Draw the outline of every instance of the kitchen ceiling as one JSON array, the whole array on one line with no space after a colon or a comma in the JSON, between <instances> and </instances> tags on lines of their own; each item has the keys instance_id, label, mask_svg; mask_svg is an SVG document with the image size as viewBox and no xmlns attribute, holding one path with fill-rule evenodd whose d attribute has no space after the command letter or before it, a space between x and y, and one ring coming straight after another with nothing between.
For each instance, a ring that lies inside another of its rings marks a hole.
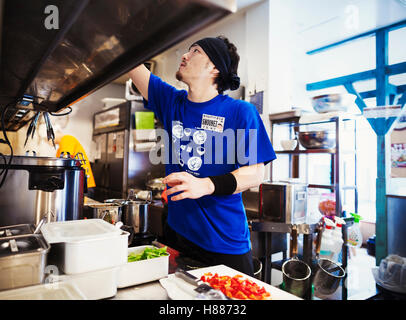
<instances>
[{"instance_id":1,"label":"kitchen ceiling","mask_svg":"<svg viewBox=\"0 0 406 320\"><path fill-rule=\"evenodd\" d=\"M287 0L285 4L291 8L292 15L297 33L301 35L305 41L308 51L376 28L392 24L399 21L406 19L406 0L342 0L338 1L314 0Z\"/></svg>"},{"instance_id":2,"label":"kitchen ceiling","mask_svg":"<svg viewBox=\"0 0 406 320\"><path fill-rule=\"evenodd\" d=\"M231 13L235 8L235 0L174 0L170 1L152 0L122 0L118 2L109 0L54 0L51 4L59 9L59 28L49 30L44 22L48 16L43 11L50 3L46 0L27 1L23 0L5 0L4 17L2 25L2 45L0 71L0 106L11 105L6 114L6 130L17 130L33 117L34 108L22 108L30 112L19 112L23 105L12 106L26 94L33 96L35 109L54 112L58 111L115 79L143 61L147 60L177 43L210 24Z\"/></svg>"}]
</instances>

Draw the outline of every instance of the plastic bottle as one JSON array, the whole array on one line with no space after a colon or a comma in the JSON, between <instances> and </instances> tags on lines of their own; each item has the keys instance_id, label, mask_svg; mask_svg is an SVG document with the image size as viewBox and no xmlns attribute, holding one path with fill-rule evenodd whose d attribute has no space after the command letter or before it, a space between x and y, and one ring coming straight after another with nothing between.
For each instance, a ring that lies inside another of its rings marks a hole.
<instances>
[{"instance_id":1,"label":"plastic bottle","mask_svg":"<svg viewBox=\"0 0 406 320\"><path fill-rule=\"evenodd\" d=\"M347 242L349 246L356 247L358 248L361 247L363 241L359 223L359 221L363 218L359 215L354 213L350 213L354 218L354 224L348 228L348 237Z\"/></svg>"},{"instance_id":2,"label":"plastic bottle","mask_svg":"<svg viewBox=\"0 0 406 320\"><path fill-rule=\"evenodd\" d=\"M345 220L339 217L335 217L335 221L334 219L335 224L334 235L337 237L342 238L342 226L346 224Z\"/></svg>"},{"instance_id":3,"label":"plastic bottle","mask_svg":"<svg viewBox=\"0 0 406 320\"><path fill-rule=\"evenodd\" d=\"M333 229L335 225L333 221L327 218L324 218L325 226L322 236L320 251L320 258L324 258L331 259L333 255L333 250L332 252L333 246Z\"/></svg>"},{"instance_id":4,"label":"plastic bottle","mask_svg":"<svg viewBox=\"0 0 406 320\"><path fill-rule=\"evenodd\" d=\"M340 252L341 252L344 242L342 232L342 225L346 224L344 220L343 219L339 217L335 217L335 227L332 234L333 234L333 243L332 247L333 247L332 251L333 255L331 259L331 260L336 261L338 261Z\"/></svg>"}]
</instances>

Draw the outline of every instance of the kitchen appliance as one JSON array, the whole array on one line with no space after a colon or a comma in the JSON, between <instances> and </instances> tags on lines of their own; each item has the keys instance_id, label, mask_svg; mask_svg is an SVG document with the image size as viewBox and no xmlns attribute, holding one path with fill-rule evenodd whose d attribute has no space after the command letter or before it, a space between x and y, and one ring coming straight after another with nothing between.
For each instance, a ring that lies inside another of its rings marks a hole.
<instances>
[{"instance_id":1,"label":"kitchen appliance","mask_svg":"<svg viewBox=\"0 0 406 320\"><path fill-rule=\"evenodd\" d=\"M28 235L0 238L0 290L11 289L21 287L34 285L42 283L44 278L44 271L46 264L48 251L50 250L50 246L41 235Z\"/></svg>"},{"instance_id":2,"label":"kitchen appliance","mask_svg":"<svg viewBox=\"0 0 406 320\"><path fill-rule=\"evenodd\" d=\"M164 164L153 165L149 158L149 151L151 148L140 151L136 151L136 145L144 141L134 139L136 130L135 127L136 113L149 111L144 108L142 101L128 101L94 114L93 129L93 139L96 143L96 149L95 160L92 164L96 184L94 196L95 200L102 202L107 199L127 199L129 189L140 190L145 190L147 182L152 179L165 176Z\"/></svg>"},{"instance_id":3,"label":"kitchen appliance","mask_svg":"<svg viewBox=\"0 0 406 320\"><path fill-rule=\"evenodd\" d=\"M309 149L330 149L336 147L336 136L335 131L304 131L298 133L298 138L300 143L304 148Z\"/></svg>"},{"instance_id":4,"label":"kitchen appliance","mask_svg":"<svg viewBox=\"0 0 406 320\"><path fill-rule=\"evenodd\" d=\"M259 219L269 221L290 224L300 224L306 222L307 200L307 185L302 183L290 182L265 182L260 185L259 194L260 192L259 207Z\"/></svg>"},{"instance_id":5,"label":"kitchen appliance","mask_svg":"<svg viewBox=\"0 0 406 320\"><path fill-rule=\"evenodd\" d=\"M127 263L127 257L128 239L129 233L124 231L101 219L88 219L84 220L46 223L41 229L42 234L51 247L48 260L50 265L55 265L66 274L76 274L105 269L118 266Z\"/></svg>"},{"instance_id":6,"label":"kitchen appliance","mask_svg":"<svg viewBox=\"0 0 406 320\"><path fill-rule=\"evenodd\" d=\"M75 220L81 218L82 214L85 183L86 183L85 172L78 160L69 158L36 157L34 156L14 156L9 169L7 178L1 190L0 197L0 226L4 226L22 224L30 224L37 225L44 216L47 216L48 221L56 221ZM4 168L4 164L0 162L0 170Z\"/></svg>"}]
</instances>

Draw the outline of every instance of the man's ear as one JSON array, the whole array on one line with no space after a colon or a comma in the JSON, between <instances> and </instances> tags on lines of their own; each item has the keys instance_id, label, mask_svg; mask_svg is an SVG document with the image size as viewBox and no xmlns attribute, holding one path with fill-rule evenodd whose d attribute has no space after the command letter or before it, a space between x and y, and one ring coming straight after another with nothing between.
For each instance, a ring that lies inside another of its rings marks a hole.
<instances>
[{"instance_id":1,"label":"man's ear","mask_svg":"<svg viewBox=\"0 0 406 320\"><path fill-rule=\"evenodd\" d=\"M213 68L210 73L215 77L217 77L219 74L220 73L218 69L214 66L213 67Z\"/></svg>"}]
</instances>

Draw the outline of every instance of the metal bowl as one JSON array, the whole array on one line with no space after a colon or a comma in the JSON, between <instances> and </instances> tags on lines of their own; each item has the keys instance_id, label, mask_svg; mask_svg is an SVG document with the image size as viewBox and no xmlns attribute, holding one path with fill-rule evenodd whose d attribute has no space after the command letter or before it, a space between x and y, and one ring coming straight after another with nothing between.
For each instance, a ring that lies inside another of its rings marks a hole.
<instances>
[{"instance_id":1,"label":"metal bowl","mask_svg":"<svg viewBox=\"0 0 406 320\"><path fill-rule=\"evenodd\" d=\"M328 149L336 147L336 138L335 131L308 131L306 132L299 132L299 141L302 146L307 149Z\"/></svg>"},{"instance_id":2,"label":"metal bowl","mask_svg":"<svg viewBox=\"0 0 406 320\"><path fill-rule=\"evenodd\" d=\"M319 113L323 113L337 111L347 111L348 95L334 94L325 94L327 95L323 95L317 96L312 98L312 105L315 111Z\"/></svg>"}]
</instances>

